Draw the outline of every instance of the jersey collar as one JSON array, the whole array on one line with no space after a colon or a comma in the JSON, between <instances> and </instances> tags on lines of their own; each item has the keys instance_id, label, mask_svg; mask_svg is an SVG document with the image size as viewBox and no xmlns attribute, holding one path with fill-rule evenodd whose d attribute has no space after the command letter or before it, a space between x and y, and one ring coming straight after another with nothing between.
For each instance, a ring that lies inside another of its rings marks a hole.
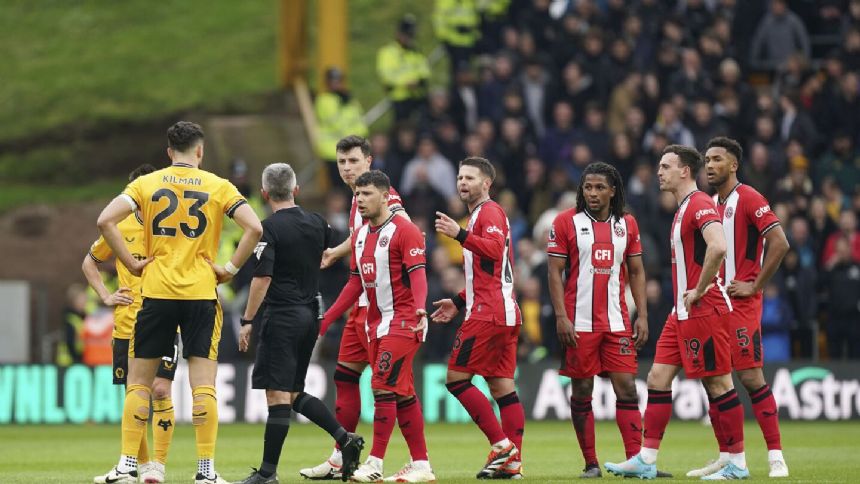
<instances>
[{"instance_id":1,"label":"jersey collar","mask_svg":"<svg viewBox=\"0 0 860 484\"><path fill-rule=\"evenodd\" d=\"M728 195L723 199L718 196L717 198L718 200L718 204L721 205L725 204L734 192L741 186L741 182L737 182Z\"/></svg>"},{"instance_id":2,"label":"jersey collar","mask_svg":"<svg viewBox=\"0 0 860 484\"><path fill-rule=\"evenodd\" d=\"M474 213L482 206L487 203L491 201L492 199L488 197L488 198L477 205L469 214Z\"/></svg>"},{"instance_id":3,"label":"jersey collar","mask_svg":"<svg viewBox=\"0 0 860 484\"><path fill-rule=\"evenodd\" d=\"M390 223L396 215L392 213L381 225L375 228L372 225L368 224L369 226L369 232L376 232L380 231Z\"/></svg>"},{"instance_id":4,"label":"jersey collar","mask_svg":"<svg viewBox=\"0 0 860 484\"><path fill-rule=\"evenodd\" d=\"M194 168L194 166L189 164L183 163L174 163L170 165L173 167L179 167Z\"/></svg>"},{"instance_id":5,"label":"jersey collar","mask_svg":"<svg viewBox=\"0 0 860 484\"><path fill-rule=\"evenodd\" d=\"M612 220L613 216L611 212L606 220L600 220L595 217L586 209L582 211L586 214L586 216L589 218L594 222L604 223L609 222Z\"/></svg>"},{"instance_id":6,"label":"jersey collar","mask_svg":"<svg viewBox=\"0 0 860 484\"><path fill-rule=\"evenodd\" d=\"M700 191L701 190L695 189L689 193L681 202L679 205L679 207L684 205L694 194Z\"/></svg>"}]
</instances>

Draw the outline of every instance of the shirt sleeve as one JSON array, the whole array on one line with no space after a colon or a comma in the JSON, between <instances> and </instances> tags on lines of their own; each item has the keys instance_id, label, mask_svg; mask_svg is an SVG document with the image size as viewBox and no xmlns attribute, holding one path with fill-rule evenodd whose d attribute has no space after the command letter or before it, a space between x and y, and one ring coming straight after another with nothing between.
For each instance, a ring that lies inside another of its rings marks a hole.
<instances>
[{"instance_id":1,"label":"shirt sleeve","mask_svg":"<svg viewBox=\"0 0 860 484\"><path fill-rule=\"evenodd\" d=\"M273 274L273 270L275 262L275 257L276 241L272 230L266 219L263 223L263 234L254 251L256 261L254 277L271 277Z\"/></svg>"},{"instance_id":2,"label":"shirt sleeve","mask_svg":"<svg viewBox=\"0 0 860 484\"><path fill-rule=\"evenodd\" d=\"M398 192L391 186L389 190L389 195L388 206L391 212L394 213L405 209L403 205L402 199Z\"/></svg>"},{"instance_id":3,"label":"shirt sleeve","mask_svg":"<svg viewBox=\"0 0 860 484\"><path fill-rule=\"evenodd\" d=\"M404 266L408 272L425 267L426 263L425 246L424 238L418 228L410 223L404 232L401 241L402 258Z\"/></svg>"},{"instance_id":4,"label":"shirt sleeve","mask_svg":"<svg viewBox=\"0 0 860 484\"><path fill-rule=\"evenodd\" d=\"M547 239L547 254L554 257L569 258L569 248L574 241L570 241L570 231L568 226L571 222L571 218L568 213L562 212L556 216L551 226Z\"/></svg>"},{"instance_id":5,"label":"shirt sleeve","mask_svg":"<svg viewBox=\"0 0 860 484\"><path fill-rule=\"evenodd\" d=\"M142 177L138 177L138 178L128 184L122 193L121 196L134 203L135 206L134 209L140 209L142 206L143 197L142 192Z\"/></svg>"},{"instance_id":6,"label":"shirt sleeve","mask_svg":"<svg viewBox=\"0 0 860 484\"><path fill-rule=\"evenodd\" d=\"M357 262L355 245L357 237L358 232L355 231L350 235L351 241L350 243L352 248L350 255L350 274L356 276L360 276Z\"/></svg>"},{"instance_id":7,"label":"shirt sleeve","mask_svg":"<svg viewBox=\"0 0 860 484\"><path fill-rule=\"evenodd\" d=\"M761 194L755 193L745 202L745 209L748 220L755 226L759 233L763 235L773 228L780 224L779 220L772 210L766 199Z\"/></svg>"},{"instance_id":8,"label":"shirt sleeve","mask_svg":"<svg viewBox=\"0 0 860 484\"><path fill-rule=\"evenodd\" d=\"M695 196L691 199L687 210L692 215L691 219L696 230L703 231L709 225L713 223L721 223L721 219L717 211L716 206L711 198L702 193L698 193L702 196Z\"/></svg>"},{"instance_id":9,"label":"shirt sleeve","mask_svg":"<svg viewBox=\"0 0 860 484\"><path fill-rule=\"evenodd\" d=\"M640 233L637 221L633 216L628 214L624 217L627 223L627 247L625 257L630 257L642 255L642 249Z\"/></svg>"},{"instance_id":10,"label":"shirt sleeve","mask_svg":"<svg viewBox=\"0 0 860 484\"><path fill-rule=\"evenodd\" d=\"M89 252L89 256L95 261L99 263L103 262L110 258L112 254L112 251L110 247L106 242L105 238L101 236L91 245Z\"/></svg>"},{"instance_id":11,"label":"shirt sleeve","mask_svg":"<svg viewBox=\"0 0 860 484\"><path fill-rule=\"evenodd\" d=\"M225 214L232 218L237 208L247 202L245 198L231 182L225 180L224 187L221 192L221 199Z\"/></svg>"},{"instance_id":12,"label":"shirt sleeve","mask_svg":"<svg viewBox=\"0 0 860 484\"><path fill-rule=\"evenodd\" d=\"M505 242L508 230L506 216L501 210L495 207L487 207L487 210L482 209L471 231L466 232L466 236L461 243L464 248L482 257L495 261L501 261L505 250Z\"/></svg>"}]
</instances>

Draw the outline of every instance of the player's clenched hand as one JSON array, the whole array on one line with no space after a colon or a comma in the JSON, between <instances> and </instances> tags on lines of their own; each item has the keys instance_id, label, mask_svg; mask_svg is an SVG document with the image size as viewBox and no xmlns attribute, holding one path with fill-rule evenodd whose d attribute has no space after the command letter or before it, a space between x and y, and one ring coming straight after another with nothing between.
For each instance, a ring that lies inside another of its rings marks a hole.
<instances>
[{"instance_id":1,"label":"player's clenched hand","mask_svg":"<svg viewBox=\"0 0 860 484\"><path fill-rule=\"evenodd\" d=\"M142 260L136 260L130 265L132 266L127 266L127 268L131 274L135 276L140 277L145 266L154 260L151 256L147 258Z\"/></svg>"},{"instance_id":2,"label":"player's clenched hand","mask_svg":"<svg viewBox=\"0 0 860 484\"><path fill-rule=\"evenodd\" d=\"M233 278L233 274L229 273L225 268L216 264L210 260L206 259L206 261L209 263L216 275L217 282L220 284L228 282Z\"/></svg>"},{"instance_id":3,"label":"player's clenched hand","mask_svg":"<svg viewBox=\"0 0 860 484\"><path fill-rule=\"evenodd\" d=\"M433 302L434 307L438 308L430 315L432 320L437 323L447 323L451 321L458 312L457 308L452 299L448 298Z\"/></svg>"},{"instance_id":4,"label":"player's clenched hand","mask_svg":"<svg viewBox=\"0 0 860 484\"><path fill-rule=\"evenodd\" d=\"M445 214L437 211L436 213L435 228L437 232L452 238L456 238L461 228L458 223Z\"/></svg>"},{"instance_id":5,"label":"player's clenched hand","mask_svg":"<svg viewBox=\"0 0 860 484\"><path fill-rule=\"evenodd\" d=\"M418 324L410 327L413 333L423 332L427 326L427 314L426 310L422 309L418 309L415 314L420 317Z\"/></svg>"},{"instance_id":6,"label":"player's clenched hand","mask_svg":"<svg viewBox=\"0 0 860 484\"><path fill-rule=\"evenodd\" d=\"M118 306L116 305L124 306L132 304L134 301L130 288L126 287L120 287L118 290L103 300L103 303L107 306Z\"/></svg>"},{"instance_id":7,"label":"player's clenched hand","mask_svg":"<svg viewBox=\"0 0 860 484\"><path fill-rule=\"evenodd\" d=\"M563 345L577 348L577 340L579 336L577 335L573 325L566 315L561 315L556 317L557 334L560 341Z\"/></svg>"},{"instance_id":8,"label":"player's clenched hand","mask_svg":"<svg viewBox=\"0 0 860 484\"><path fill-rule=\"evenodd\" d=\"M246 324L241 327L239 337L239 349L241 352L245 352L249 349L250 337L252 330L252 324Z\"/></svg>"},{"instance_id":9,"label":"player's clenched hand","mask_svg":"<svg viewBox=\"0 0 860 484\"><path fill-rule=\"evenodd\" d=\"M335 256L335 252L333 248L328 248L323 251L321 262L320 265L320 269L325 269L332 266L337 260Z\"/></svg>"},{"instance_id":10,"label":"player's clenched hand","mask_svg":"<svg viewBox=\"0 0 860 484\"><path fill-rule=\"evenodd\" d=\"M738 298L750 297L756 294L754 283L735 280L732 280L728 288L728 293L731 297Z\"/></svg>"},{"instance_id":11,"label":"player's clenched hand","mask_svg":"<svg viewBox=\"0 0 860 484\"><path fill-rule=\"evenodd\" d=\"M648 340L649 336L649 331L647 318L640 315L637 318L634 324L632 337L634 341L634 346L637 351L641 350L641 349Z\"/></svg>"}]
</instances>

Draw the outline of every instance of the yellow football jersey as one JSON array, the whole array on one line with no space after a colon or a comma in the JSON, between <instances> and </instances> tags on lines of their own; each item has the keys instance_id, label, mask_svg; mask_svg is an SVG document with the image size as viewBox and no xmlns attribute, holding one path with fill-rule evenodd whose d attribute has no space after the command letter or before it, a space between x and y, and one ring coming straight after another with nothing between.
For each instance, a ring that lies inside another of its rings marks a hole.
<instances>
[{"instance_id":1,"label":"yellow football jersey","mask_svg":"<svg viewBox=\"0 0 860 484\"><path fill-rule=\"evenodd\" d=\"M118 305L114 307L114 328L112 336L119 339L130 339L136 319L136 315L142 304L141 290L141 279L131 274L123 264L118 262L116 265L119 287L127 287L131 290L130 294L134 300L132 304L126 306ZM141 260L146 259L146 254L144 242L144 228L142 220L138 218L136 214L132 214L118 224L118 228L128 249L136 259ZM114 254L102 236L92 244L88 255L95 261L100 263L109 259Z\"/></svg>"},{"instance_id":2,"label":"yellow football jersey","mask_svg":"<svg viewBox=\"0 0 860 484\"><path fill-rule=\"evenodd\" d=\"M149 298L195 300L216 299L216 275L206 259L214 261L217 255L224 213L231 217L237 208L247 202L232 183L209 172L183 164L175 164L168 167L138 178L127 186L123 194L140 209L143 225L146 253L155 259L144 268L142 276L142 295Z\"/></svg>"}]
</instances>

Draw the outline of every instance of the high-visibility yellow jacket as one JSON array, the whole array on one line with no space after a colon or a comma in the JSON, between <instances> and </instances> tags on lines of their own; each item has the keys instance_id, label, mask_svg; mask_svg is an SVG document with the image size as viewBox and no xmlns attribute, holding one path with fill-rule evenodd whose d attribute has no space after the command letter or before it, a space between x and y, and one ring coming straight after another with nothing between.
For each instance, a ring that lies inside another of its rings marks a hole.
<instances>
[{"instance_id":1,"label":"high-visibility yellow jacket","mask_svg":"<svg viewBox=\"0 0 860 484\"><path fill-rule=\"evenodd\" d=\"M433 18L434 28L437 37L441 42L460 47L472 47L480 37L480 17L475 0L436 0L434 8Z\"/></svg>"},{"instance_id":2,"label":"high-visibility yellow jacket","mask_svg":"<svg viewBox=\"0 0 860 484\"><path fill-rule=\"evenodd\" d=\"M488 19L492 21L497 20L504 16L508 11L510 4L510 0L478 0L478 10Z\"/></svg>"},{"instance_id":3,"label":"high-visibility yellow jacket","mask_svg":"<svg viewBox=\"0 0 860 484\"><path fill-rule=\"evenodd\" d=\"M424 97L426 93L425 81L429 80L430 74L429 65L426 56L416 50L404 48L400 43L394 41L382 47L377 53L377 72L388 92L389 99L396 102Z\"/></svg>"},{"instance_id":4,"label":"high-visibility yellow jacket","mask_svg":"<svg viewBox=\"0 0 860 484\"><path fill-rule=\"evenodd\" d=\"M363 119L364 113L361 105L354 97L350 97L348 101L344 102L344 98L336 93L327 92L318 95L315 101L315 109L318 126L318 138L316 144L317 155L323 160L332 161L336 159L336 144L342 138L349 135L355 135L366 137L368 133L368 127Z\"/></svg>"}]
</instances>

